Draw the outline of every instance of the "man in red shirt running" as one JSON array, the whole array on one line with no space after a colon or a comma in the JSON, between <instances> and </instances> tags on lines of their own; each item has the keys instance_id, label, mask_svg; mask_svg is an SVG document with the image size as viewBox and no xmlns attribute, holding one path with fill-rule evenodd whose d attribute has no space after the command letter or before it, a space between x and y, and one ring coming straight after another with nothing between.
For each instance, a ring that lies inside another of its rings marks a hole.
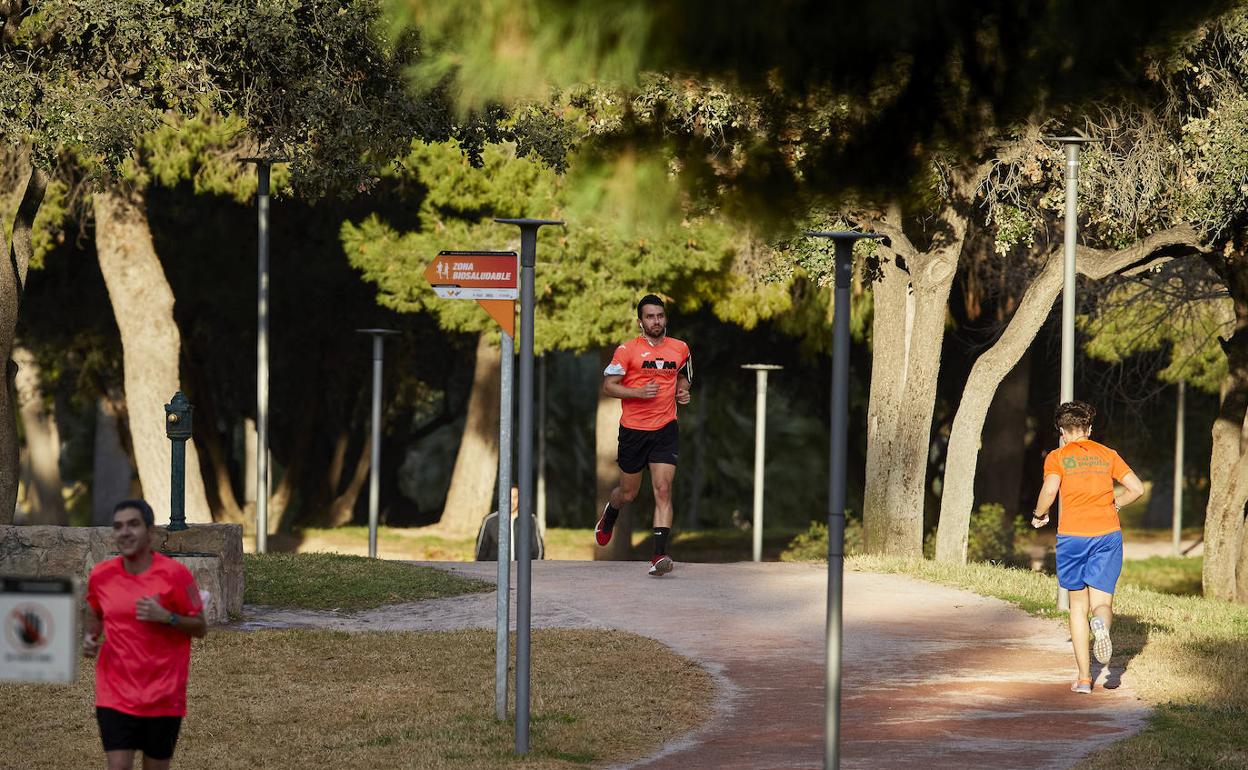
<instances>
[{"instance_id":1,"label":"man in red shirt running","mask_svg":"<svg viewBox=\"0 0 1248 770\"><path fill-rule=\"evenodd\" d=\"M675 567L666 551L673 518L671 492L678 454L677 404L690 404L692 372L689 345L665 335L667 321L663 302L657 295L647 294L638 304L638 323L642 334L618 347L610 364L604 372L603 393L622 401L617 462L621 471L619 482L613 490L595 529L595 540L600 547L609 544L620 508L637 497L644 468L649 467L655 502L653 521L654 555L650 561L649 574L660 578Z\"/></svg>"},{"instance_id":2,"label":"man in red shirt running","mask_svg":"<svg viewBox=\"0 0 1248 770\"><path fill-rule=\"evenodd\" d=\"M144 752L143 770L169 769L185 709L191 637L203 637L207 632L199 590L188 568L151 548L151 535L155 514L144 500L125 500L114 506L113 528L120 557L98 563L89 575L87 597L89 608L83 645L84 656L98 658L96 668L96 713L109 770L131 770L136 750Z\"/></svg>"}]
</instances>

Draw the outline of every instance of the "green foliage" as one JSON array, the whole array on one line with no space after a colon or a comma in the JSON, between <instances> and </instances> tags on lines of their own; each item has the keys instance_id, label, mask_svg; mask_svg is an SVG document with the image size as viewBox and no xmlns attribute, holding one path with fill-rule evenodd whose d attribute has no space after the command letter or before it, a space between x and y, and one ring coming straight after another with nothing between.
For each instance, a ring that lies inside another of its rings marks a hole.
<instances>
[{"instance_id":1,"label":"green foliage","mask_svg":"<svg viewBox=\"0 0 1248 770\"><path fill-rule=\"evenodd\" d=\"M1158 285L1128 283L1114 290L1094 315L1079 317L1079 325L1088 335L1084 351L1091 357L1112 363L1120 363L1130 356L1147 351L1169 350L1169 364L1157 374L1164 381L1173 383L1185 381L1210 393L1218 393L1227 370L1226 356L1218 342L1218 336L1229 336L1234 327L1235 317L1231 298L1211 292L1191 296L1194 287L1177 276Z\"/></svg>"},{"instance_id":2,"label":"green foliage","mask_svg":"<svg viewBox=\"0 0 1248 770\"><path fill-rule=\"evenodd\" d=\"M828 525L823 521L816 521L811 523L808 529L794 538L780 556L780 562L826 561L828 556L829 538ZM850 555L863 553L861 521L846 511L846 527L844 535L844 554Z\"/></svg>"},{"instance_id":3,"label":"green foliage","mask_svg":"<svg viewBox=\"0 0 1248 770\"><path fill-rule=\"evenodd\" d=\"M582 350L617 343L631 332L636 301L649 290L670 296L682 310L693 310L706 303L748 325L786 304L778 292L730 272L737 252L733 230L712 216L689 217L679 222L664 222L628 232L606 214L589 212L585 218L570 222L566 229L545 228L539 233L536 293L538 297L536 350ZM517 157L514 145L501 145L484 148L481 169L473 168L456 143L416 144L396 172L402 185L424 187L418 230L403 232L376 214L342 226L342 241L349 261L379 288L378 302L401 312L434 312L445 329L474 332L492 329L492 321L475 303L436 299L422 273L439 250L516 248L516 230L492 222L494 216L562 217L573 183L539 161ZM752 302L761 294L764 303Z\"/></svg>"},{"instance_id":4,"label":"green foliage","mask_svg":"<svg viewBox=\"0 0 1248 770\"><path fill-rule=\"evenodd\" d=\"M986 503L979 506L970 516L967 546L967 563L980 562L1018 566L1022 566L1024 562L1022 555L1017 550L1018 542L1028 534L1028 528L1016 517L1006 517L1004 506L994 503ZM934 558L936 533L933 529L924 540L924 556L928 559Z\"/></svg>"}]
</instances>

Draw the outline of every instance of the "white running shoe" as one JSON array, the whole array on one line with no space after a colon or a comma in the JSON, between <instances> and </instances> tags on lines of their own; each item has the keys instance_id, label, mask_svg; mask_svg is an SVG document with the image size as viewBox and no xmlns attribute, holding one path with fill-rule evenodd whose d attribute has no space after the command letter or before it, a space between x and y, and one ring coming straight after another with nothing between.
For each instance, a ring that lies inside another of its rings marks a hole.
<instances>
[{"instance_id":1,"label":"white running shoe","mask_svg":"<svg viewBox=\"0 0 1248 770\"><path fill-rule=\"evenodd\" d=\"M1093 638L1092 650L1095 658L1100 664L1108 664L1112 656L1113 646L1109 631L1100 617L1095 617L1089 622Z\"/></svg>"}]
</instances>

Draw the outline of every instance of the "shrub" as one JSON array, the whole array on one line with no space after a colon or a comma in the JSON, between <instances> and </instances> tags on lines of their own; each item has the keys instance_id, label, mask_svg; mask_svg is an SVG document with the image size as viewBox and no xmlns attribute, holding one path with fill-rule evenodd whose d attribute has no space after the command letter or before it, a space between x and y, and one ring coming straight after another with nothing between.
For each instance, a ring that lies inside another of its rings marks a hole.
<instances>
[{"instance_id":1,"label":"shrub","mask_svg":"<svg viewBox=\"0 0 1248 770\"><path fill-rule=\"evenodd\" d=\"M780 555L780 561L791 562L826 561L828 552L828 527L825 521L816 521L811 523L808 529L794 538ZM849 515L847 510L845 537L845 555L862 553L862 528L859 520Z\"/></svg>"}]
</instances>

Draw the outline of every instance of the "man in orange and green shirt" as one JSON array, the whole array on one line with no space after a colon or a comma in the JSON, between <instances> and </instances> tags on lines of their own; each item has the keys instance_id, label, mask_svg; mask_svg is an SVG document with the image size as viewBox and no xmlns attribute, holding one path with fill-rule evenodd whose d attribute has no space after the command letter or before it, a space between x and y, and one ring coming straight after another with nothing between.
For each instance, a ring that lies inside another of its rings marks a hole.
<instances>
[{"instance_id":1,"label":"man in orange and green shirt","mask_svg":"<svg viewBox=\"0 0 1248 770\"><path fill-rule=\"evenodd\" d=\"M620 509L638 495L643 470L649 467L655 500L654 520L654 555L650 561L649 574L659 578L675 567L666 551L673 518L671 491L678 455L677 404L685 405L691 402L692 367L688 345L666 335L667 321L663 302L657 295L649 294L640 300L637 310L640 335L618 347L604 374L603 393L622 400L617 463L622 473L595 527L595 541L600 547L609 544Z\"/></svg>"},{"instance_id":2,"label":"man in orange and green shirt","mask_svg":"<svg viewBox=\"0 0 1248 770\"><path fill-rule=\"evenodd\" d=\"M1098 662L1108 664L1113 652L1109 631L1112 623L1112 600L1122 565L1123 545L1118 510L1143 495L1143 484L1115 451L1090 439L1094 408L1084 402L1074 401L1059 405L1054 419L1061 434L1061 447L1047 455L1044 467L1045 478L1031 522L1037 529L1049 523L1048 510L1060 493L1061 513L1058 529L1056 555L1059 586L1069 591L1070 605L1069 624L1079 677L1071 689L1075 693L1090 694L1089 630ZM1125 492L1115 494L1115 480L1125 488Z\"/></svg>"}]
</instances>

